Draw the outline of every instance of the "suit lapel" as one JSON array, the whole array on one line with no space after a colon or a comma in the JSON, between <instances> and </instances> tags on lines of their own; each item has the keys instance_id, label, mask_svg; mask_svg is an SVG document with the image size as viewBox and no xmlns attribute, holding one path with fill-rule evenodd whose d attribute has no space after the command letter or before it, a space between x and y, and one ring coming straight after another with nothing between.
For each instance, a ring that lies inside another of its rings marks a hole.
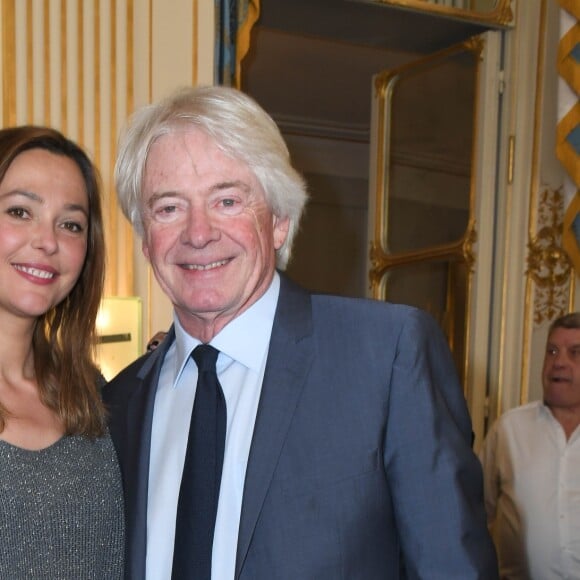
<instances>
[{"instance_id":1,"label":"suit lapel","mask_svg":"<svg viewBox=\"0 0 580 580\"><path fill-rule=\"evenodd\" d=\"M170 334L159 349L150 355L137 375L138 386L132 394L127 403L125 436L126 440L125 472L127 527L127 577L133 580L142 580L145 576L145 568L148 484L153 411L156 391L162 364L167 350L174 339L174 332L172 328Z\"/></svg>"},{"instance_id":2,"label":"suit lapel","mask_svg":"<svg viewBox=\"0 0 580 580\"><path fill-rule=\"evenodd\" d=\"M261 509L270 485L276 466L313 359L312 336L312 320L310 295L282 276L280 294L273 326L268 356L246 474L240 523L235 578L239 577Z\"/></svg>"}]
</instances>

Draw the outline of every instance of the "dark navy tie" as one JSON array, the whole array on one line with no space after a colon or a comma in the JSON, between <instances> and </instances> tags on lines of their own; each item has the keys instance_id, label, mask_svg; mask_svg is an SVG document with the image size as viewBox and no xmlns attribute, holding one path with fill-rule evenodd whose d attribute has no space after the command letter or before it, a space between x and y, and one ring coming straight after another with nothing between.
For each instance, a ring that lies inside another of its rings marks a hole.
<instances>
[{"instance_id":1,"label":"dark navy tie","mask_svg":"<svg viewBox=\"0 0 580 580\"><path fill-rule=\"evenodd\" d=\"M225 399L217 377L216 366L218 351L210 345L202 344L195 348L192 354L198 368L198 379L190 426L183 472L177 508L176 527L173 562L172 580L210 580L213 538L222 472L227 416Z\"/></svg>"}]
</instances>

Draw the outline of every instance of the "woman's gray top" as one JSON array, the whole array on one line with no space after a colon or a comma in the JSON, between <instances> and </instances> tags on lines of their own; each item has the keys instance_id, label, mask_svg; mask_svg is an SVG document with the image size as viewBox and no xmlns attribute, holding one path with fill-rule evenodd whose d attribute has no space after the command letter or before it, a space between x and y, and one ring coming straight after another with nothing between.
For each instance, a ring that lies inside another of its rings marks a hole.
<instances>
[{"instance_id":1,"label":"woman's gray top","mask_svg":"<svg viewBox=\"0 0 580 580\"><path fill-rule=\"evenodd\" d=\"M114 449L109 437L93 440L78 436L64 437L49 447L38 451L25 450L0 440L0 578L14 580L26 579L69 580L114 580L122 578L124 550L124 522L121 478Z\"/></svg>"}]
</instances>

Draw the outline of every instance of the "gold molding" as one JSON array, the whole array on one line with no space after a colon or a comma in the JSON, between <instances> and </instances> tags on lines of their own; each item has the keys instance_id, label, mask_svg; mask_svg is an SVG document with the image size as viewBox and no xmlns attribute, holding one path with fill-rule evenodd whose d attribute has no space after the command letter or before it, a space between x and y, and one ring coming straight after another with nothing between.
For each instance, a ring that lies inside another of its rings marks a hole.
<instances>
[{"instance_id":1,"label":"gold molding","mask_svg":"<svg viewBox=\"0 0 580 580\"><path fill-rule=\"evenodd\" d=\"M27 89L26 108L26 119L29 124L33 123L34 113L34 94L32 88L34 85L34 69L33 46L33 40L34 36L33 31L33 13L32 0L27 0L26 9L26 85Z\"/></svg>"},{"instance_id":2,"label":"gold molding","mask_svg":"<svg viewBox=\"0 0 580 580\"><path fill-rule=\"evenodd\" d=\"M470 374L471 297L475 260L474 246L477 240L475 214L475 170L477 161L475 147L478 131L479 102L475 100L473 108L473 129L471 139L470 173L468 197L469 212L464 232L458 240L424 248L390 253L388 245L388 231L389 209L387 201L391 187L389 168L393 160L390 131L389 104L392 100L395 87L400 78L437 65L447 59L463 53L470 53L475 61L474 95L479 95L480 67L485 41L481 35L391 70L387 70L375 77L374 96L376 100L376 155L373 159L375 177L373 238L370 245L369 260L369 275L370 293L373 298L383 300L387 298L387 282L389 270L403 266L440 262L449 264L446 300L445 320L440 320L457 363L466 391L470 388L467 381ZM461 285L464 302L460 302L455 294L457 289L452 277L459 271L463 271ZM455 311L453 304L459 305L462 314Z\"/></svg>"},{"instance_id":3,"label":"gold molding","mask_svg":"<svg viewBox=\"0 0 580 580\"><path fill-rule=\"evenodd\" d=\"M94 0L93 45L93 71L94 87L93 85L94 97L93 110L94 124L93 128L94 134L94 157L97 165L101 167L101 43L101 17L100 0Z\"/></svg>"},{"instance_id":4,"label":"gold molding","mask_svg":"<svg viewBox=\"0 0 580 580\"><path fill-rule=\"evenodd\" d=\"M395 6L420 12L429 12L459 19L486 24L493 26L507 27L513 25L514 21L514 11L511 4L515 4L515 0L497 0L496 6L488 12L437 5L432 3L432 0L376 0L378 3Z\"/></svg>"},{"instance_id":5,"label":"gold molding","mask_svg":"<svg viewBox=\"0 0 580 580\"><path fill-rule=\"evenodd\" d=\"M430 247L423 250L417 250L392 254L385 252L380 244L375 240L371 243L370 256L371 269L369 274L372 296L376 298L381 298L381 282L386 272L391 268L420 262L439 261L460 261L465 263L468 270L472 274L475 258L473 247L477 240L477 233L474 219L470 217L464 236L455 242Z\"/></svg>"},{"instance_id":6,"label":"gold molding","mask_svg":"<svg viewBox=\"0 0 580 580\"><path fill-rule=\"evenodd\" d=\"M43 31L44 49L43 53L44 57L43 70L44 119L44 123L49 126L52 125L51 110L51 40L50 17L50 4L49 0L44 0L43 13Z\"/></svg>"},{"instance_id":7,"label":"gold molding","mask_svg":"<svg viewBox=\"0 0 580 580\"><path fill-rule=\"evenodd\" d=\"M126 16L127 24L126 28L127 34L126 40L127 44L126 48L127 58L126 87L126 115L134 110L135 95L134 74L134 5L133 0L127 0L126 9ZM128 276L127 285L128 291L132 296L135 292L135 277L134 254L133 250L134 244L134 235L133 228L127 219L121 219L124 230L124 239L126 240L125 259L125 270Z\"/></svg>"},{"instance_id":8,"label":"gold molding","mask_svg":"<svg viewBox=\"0 0 580 580\"><path fill-rule=\"evenodd\" d=\"M117 71L116 58L118 47L117 42L118 38L117 31L117 0L109 0L110 54L109 81L110 85L109 156L109 172L107 197L108 201L108 231L109 241L107 245L109 266L107 274L107 283L109 287L109 294L120 295L125 294L120 287L118 259L120 239L118 228L118 207L115 194L115 189L113 177L113 170L116 155L117 113L117 103L116 99L117 89Z\"/></svg>"},{"instance_id":9,"label":"gold molding","mask_svg":"<svg viewBox=\"0 0 580 580\"><path fill-rule=\"evenodd\" d=\"M2 50L3 84L2 88L3 94L3 126L11 126L15 124L16 120L16 73L15 60L16 56L15 39L15 0L2 0Z\"/></svg>"},{"instance_id":10,"label":"gold molding","mask_svg":"<svg viewBox=\"0 0 580 580\"><path fill-rule=\"evenodd\" d=\"M192 39L193 43L192 50L192 84L196 85L198 81L198 69L199 47L199 8L197 0L193 0L192 5Z\"/></svg>"},{"instance_id":11,"label":"gold molding","mask_svg":"<svg viewBox=\"0 0 580 580\"><path fill-rule=\"evenodd\" d=\"M374 88L378 111L377 124L377 149L375 169L376 175L376 183L374 196L375 202L375 212L374 235L371 245L371 255L377 251L373 249L374 244L382 248L387 248L386 237L387 211L385 209L385 201L389 187L389 174L385 169L388 165L388 161L390 154L390 136L386 112L386 107L398 78L406 73L417 69L418 64L423 68L440 61L444 58L466 51L472 52L475 58L481 60L485 42L482 36L476 36L448 48L423 57L418 61L413 61L394 69L383 71L375 76ZM472 171L469 199L470 215L473 215L474 199L474 175ZM474 109L474 127L473 144L477 141L477 123L478 107L477 102ZM479 89L480 75L478 66L476 78L475 95ZM473 167L475 161L474 152L471 161ZM372 281L372 272L368 275Z\"/></svg>"},{"instance_id":12,"label":"gold molding","mask_svg":"<svg viewBox=\"0 0 580 580\"><path fill-rule=\"evenodd\" d=\"M60 87L61 91L60 98L61 124L62 131L66 134L68 131L68 72L67 68L68 64L67 57L68 48L67 43L67 38L68 26L66 8L66 0L61 0L60 5L60 21L61 25L60 36L60 54L61 70Z\"/></svg>"},{"instance_id":13,"label":"gold molding","mask_svg":"<svg viewBox=\"0 0 580 580\"><path fill-rule=\"evenodd\" d=\"M84 61L84 36L83 29L84 17L83 0L77 0L77 20L76 24L77 28L78 66L77 83L78 99L77 103L78 109L78 137L80 145L85 145L85 132L84 113L85 109L84 102L84 82L85 78Z\"/></svg>"}]
</instances>

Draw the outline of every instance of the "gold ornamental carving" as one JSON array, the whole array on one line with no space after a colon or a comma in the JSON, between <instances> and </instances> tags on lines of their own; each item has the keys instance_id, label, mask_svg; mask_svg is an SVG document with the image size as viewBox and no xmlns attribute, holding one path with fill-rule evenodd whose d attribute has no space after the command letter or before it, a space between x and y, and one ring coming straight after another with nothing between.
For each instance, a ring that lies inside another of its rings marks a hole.
<instances>
[{"instance_id":1,"label":"gold ornamental carving","mask_svg":"<svg viewBox=\"0 0 580 580\"><path fill-rule=\"evenodd\" d=\"M546 189L541 193L538 206L538 233L528 242L527 275L535 282L534 322L538 324L564 314L567 310L568 304L568 282L570 277L571 267L570 261L562 245L562 234L564 211L564 199L561 189L553 190Z\"/></svg>"}]
</instances>

